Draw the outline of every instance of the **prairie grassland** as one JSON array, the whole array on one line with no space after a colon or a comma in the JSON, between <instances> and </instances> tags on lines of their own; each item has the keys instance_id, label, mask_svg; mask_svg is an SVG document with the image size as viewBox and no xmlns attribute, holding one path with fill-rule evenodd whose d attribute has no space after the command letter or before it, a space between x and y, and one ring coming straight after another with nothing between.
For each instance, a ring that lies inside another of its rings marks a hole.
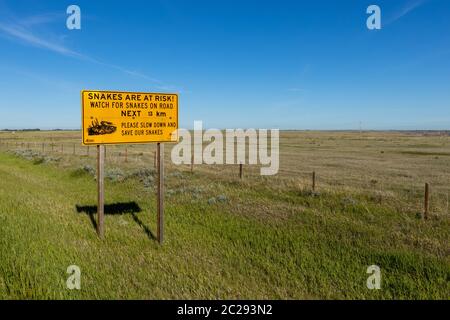
<instances>
[{"instance_id":1,"label":"prairie grassland","mask_svg":"<svg viewBox=\"0 0 450 320\"><path fill-rule=\"evenodd\" d=\"M106 238L99 241L95 232L96 183L94 178L96 149L80 146L80 132L0 132L0 298L63 299L98 298L115 299L218 298L345 299L448 299L450 274L450 217L448 203L450 188L450 136L397 132L281 132L280 170L277 176L263 177L259 175L259 166L244 166L244 180L239 179L237 165L196 165L192 174L188 165L174 166L170 161L170 144L166 149L166 239L162 247L153 239L156 231L155 198L154 145L108 146L106 156ZM70 290L66 288L67 267L73 263L81 268L81 290ZM382 282L380 291L366 288L367 267L374 264L381 268ZM431 185L430 219L422 219L424 182ZM311 191L311 171L317 174L317 191Z\"/></svg>"}]
</instances>

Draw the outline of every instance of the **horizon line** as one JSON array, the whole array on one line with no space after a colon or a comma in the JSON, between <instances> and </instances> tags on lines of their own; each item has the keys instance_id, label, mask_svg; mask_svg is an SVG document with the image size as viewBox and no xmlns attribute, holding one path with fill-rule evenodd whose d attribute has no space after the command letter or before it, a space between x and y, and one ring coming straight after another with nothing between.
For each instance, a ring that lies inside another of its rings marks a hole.
<instances>
[{"instance_id":1,"label":"horizon line","mask_svg":"<svg viewBox=\"0 0 450 320\"><path fill-rule=\"evenodd\" d=\"M397 129L393 128L389 129L332 129L313 129L291 128L287 129L273 128L215 128L213 129L224 130L231 129L235 130L239 129L246 130L250 129L261 130L269 130L290 131L303 131L342 132L450 132L450 129ZM22 132L35 132L44 131L42 132L51 131L82 131L82 129L58 128L45 129L41 128L28 128L14 129L4 128L0 130L0 132L13 132L17 131ZM194 131L194 128L178 128L181 129L186 129L190 131ZM209 129L201 129L205 131Z\"/></svg>"}]
</instances>

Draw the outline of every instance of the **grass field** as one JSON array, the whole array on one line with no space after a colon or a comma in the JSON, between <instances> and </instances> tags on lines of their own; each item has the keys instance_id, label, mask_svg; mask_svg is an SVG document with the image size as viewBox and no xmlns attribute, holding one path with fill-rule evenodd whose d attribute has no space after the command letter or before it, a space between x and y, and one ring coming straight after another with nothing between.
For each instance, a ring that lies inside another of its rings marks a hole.
<instances>
[{"instance_id":1,"label":"grass field","mask_svg":"<svg viewBox=\"0 0 450 320\"><path fill-rule=\"evenodd\" d=\"M280 147L280 171L277 176L261 177L258 166L244 166L244 180L239 179L237 165L197 165L192 174L188 165L176 166L170 163L170 147L166 148L166 185L165 242L162 247L155 242L156 224L155 173L153 167L154 145L128 146L125 163L125 146L107 147L105 240L99 240L95 231L96 182L94 178L95 150L80 146L80 132L0 132L0 299L98 299L163 299L176 298L265 299L448 299L450 290L450 216L448 204L450 189L450 136L400 132L292 132L281 132ZM81 290L70 290L66 288L67 268L70 264L81 267ZM381 268L381 290L370 290L366 287L367 267L375 264ZM423 220L423 189L426 182L431 186L430 219ZM317 191L311 191L311 171L317 174Z\"/></svg>"}]
</instances>

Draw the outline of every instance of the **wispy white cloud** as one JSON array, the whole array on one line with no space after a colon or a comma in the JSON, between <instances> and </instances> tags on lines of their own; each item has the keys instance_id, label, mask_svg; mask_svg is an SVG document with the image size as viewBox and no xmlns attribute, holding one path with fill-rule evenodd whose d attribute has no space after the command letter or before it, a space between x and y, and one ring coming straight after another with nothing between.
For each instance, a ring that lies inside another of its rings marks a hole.
<instances>
[{"instance_id":1,"label":"wispy white cloud","mask_svg":"<svg viewBox=\"0 0 450 320\"><path fill-rule=\"evenodd\" d=\"M35 47L43 48L66 56L73 57L81 59L86 59L86 57L81 54L74 51L60 44L48 41L36 36L24 28L20 26L16 25L8 25L0 23L0 31L5 35L11 39L19 40L20 42L31 45Z\"/></svg>"},{"instance_id":2,"label":"wispy white cloud","mask_svg":"<svg viewBox=\"0 0 450 320\"><path fill-rule=\"evenodd\" d=\"M74 88L79 88L80 85L60 79L55 79L46 75L34 73L19 67L19 68L11 66L0 66L0 70L8 72L12 72L35 81L41 84L44 84L50 87L55 88L69 92L73 92Z\"/></svg>"},{"instance_id":3,"label":"wispy white cloud","mask_svg":"<svg viewBox=\"0 0 450 320\"><path fill-rule=\"evenodd\" d=\"M404 6L385 22L384 21L384 25L388 25L393 23L405 16L411 12L424 4L430 0L410 0L412 1L408 1L406 5Z\"/></svg>"},{"instance_id":4,"label":"wispy white cloud","mask_svg":"<svg viewBox=\"0 0 450 320\"><path fill-rule=\"evenodd\" d=\"M19 21L20 24L24 26L29 27L46 24L64 21L66 16L61 13L52 12L48 13L44 13L31 16L24 18Z\"/></svg>"},{"instance_id":5,"label":"wispy white cloud","mask_svg":"<svg viewBox=\"0 0 450 320\"><path fill-rule=\"evenodd\" d=\"M153 83L153 87L159 90L177 90L175 86L169 86L162 81L137 71L128 69L114 64L107 63L69 48L60 41L52 41L37 35L29 29L39 25L46 24L53 21L57 16L57 14L48 13L50 14L44 14L32 16L21 20L15 23L4 23L0 22L0 34L9 39L27 45L42 49L48 50L61 55L99 65L116 70L133 77L141 78Z\"/></svg>"}]
</instances>

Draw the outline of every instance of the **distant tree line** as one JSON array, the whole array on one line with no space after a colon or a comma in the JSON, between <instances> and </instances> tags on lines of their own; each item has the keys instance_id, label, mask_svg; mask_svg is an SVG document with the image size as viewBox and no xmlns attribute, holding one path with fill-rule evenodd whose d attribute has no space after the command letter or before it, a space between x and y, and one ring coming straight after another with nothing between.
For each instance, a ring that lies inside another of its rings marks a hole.
<instances>
[{"instance_id":1,"label":"distant tree line","mask_svg":"<svg viewBox=\"0 0 450 320\"><path fill-rule=\"evenodd\" d=\"M26 131L40 131L40 129L38 128L34 128L36 129L16 129L18 130L10 129L4 129L1 131L21 131L19 132Z\"/></svg>"},{"instance_id":2,"label":"distant tree line","mask_svg":"<svg viewBox=\"0 0 450 320\"><path fill-rule=\"evenodd\" d=\"M26 132L43 131L78 131L81 129L62 129L56 128L58 129L53 129L45 130L47 129L42 130L38 128L31 128L27 129L0 129L0 131L13 132Z\"/></svg>"}]
</instances>

